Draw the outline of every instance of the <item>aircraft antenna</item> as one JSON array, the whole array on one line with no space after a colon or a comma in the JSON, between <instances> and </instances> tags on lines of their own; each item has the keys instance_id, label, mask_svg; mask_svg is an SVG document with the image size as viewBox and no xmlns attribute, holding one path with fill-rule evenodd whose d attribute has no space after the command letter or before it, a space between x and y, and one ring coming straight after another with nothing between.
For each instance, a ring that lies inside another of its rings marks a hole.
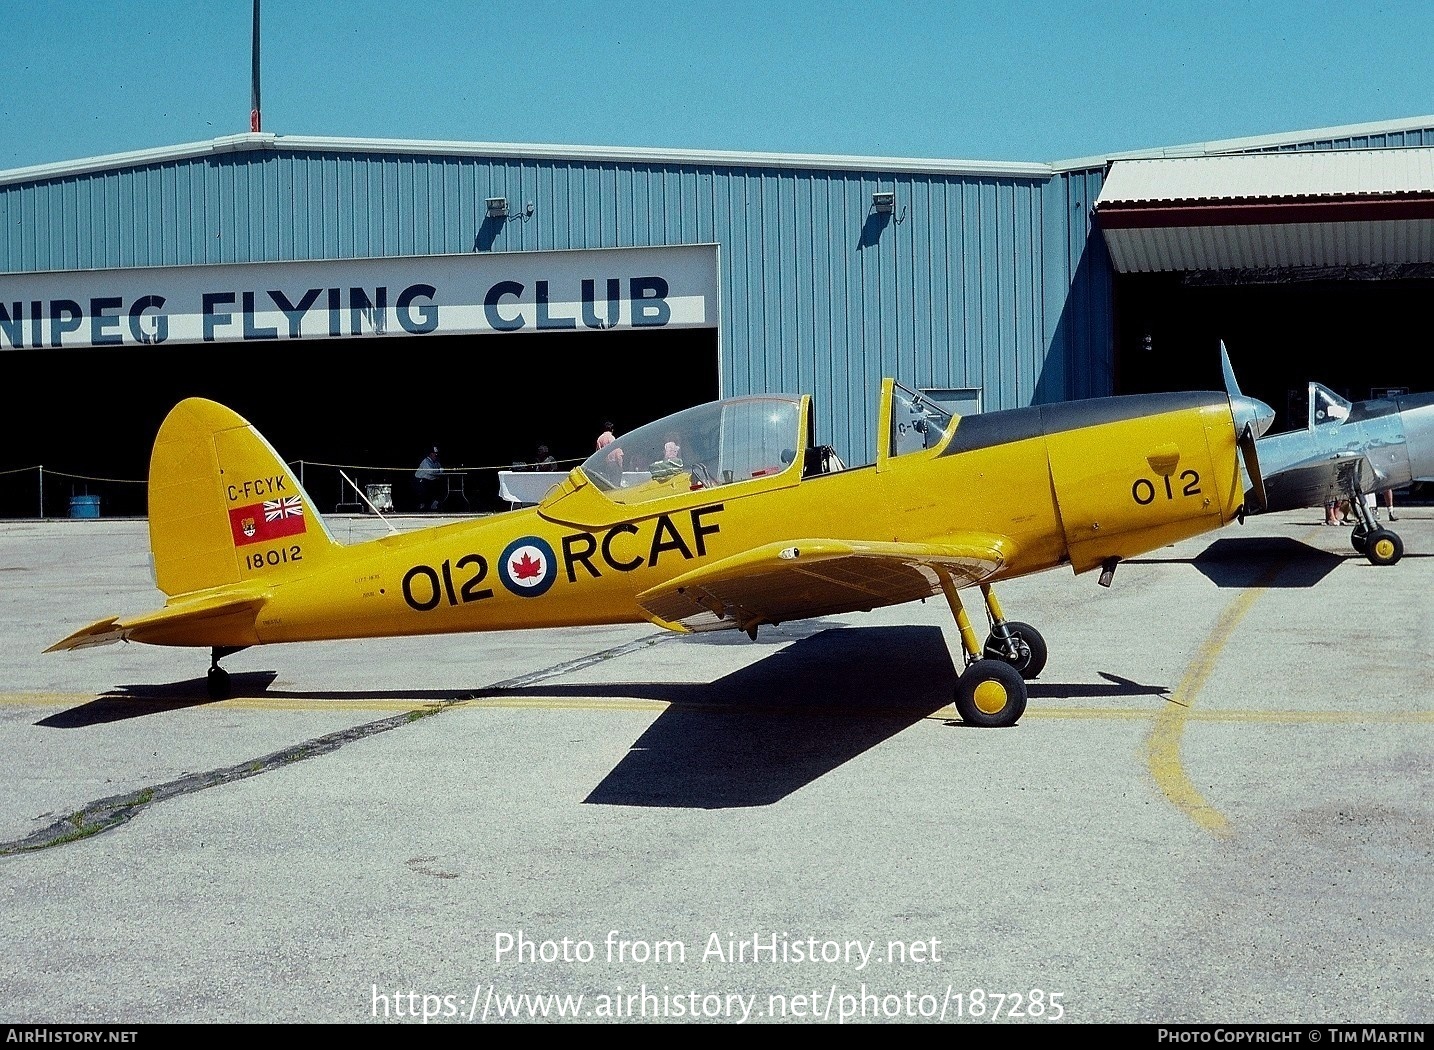
<instances>
[{"instance_id":1,"label":"aircraft antenna","mask_svg":"<svg viewBox=\"0 0 1434 1050\"><path fill-rule=\"evenodd\" d=\"M391 534L399 532L369 499L367 495L341 468L339 472L341 476L353 489L374 514L378 516L388 528Z\"/></svg>"}]
</instances>

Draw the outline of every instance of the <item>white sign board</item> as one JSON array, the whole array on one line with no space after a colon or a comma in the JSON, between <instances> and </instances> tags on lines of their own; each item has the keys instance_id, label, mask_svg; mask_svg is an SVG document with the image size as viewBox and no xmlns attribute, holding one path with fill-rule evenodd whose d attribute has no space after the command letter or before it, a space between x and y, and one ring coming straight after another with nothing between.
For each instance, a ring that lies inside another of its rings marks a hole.
<instances>
[{"instance_id":1,"label":"white sign board","mask_svg":"<svg viewBox=\"0 0 1434 1050\"><path fill-rule=\"evenodd\" d=\"M715 245L546 252L493 253L390 258L0 274L0 350L367 337L629 329L712 327L717 325L717 249Z\"/></svg>"}]
</instances>

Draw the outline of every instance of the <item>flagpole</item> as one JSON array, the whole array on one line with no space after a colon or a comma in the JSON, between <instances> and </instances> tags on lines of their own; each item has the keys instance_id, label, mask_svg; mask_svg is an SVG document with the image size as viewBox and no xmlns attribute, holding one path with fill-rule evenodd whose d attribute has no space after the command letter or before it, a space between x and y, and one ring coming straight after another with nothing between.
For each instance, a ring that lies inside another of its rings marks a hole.
<instances>
[{"instance_id":1,"label":"flagpole","mask_svg":"<svg viewBox=\"0 0 1434 1050\"><path fill-rule=\"evenodd\" d=\"M261 132L260 79L260 0L253 0L252 37L251 101L250 128L251 133Z\"/></svg>"}]
</instances>

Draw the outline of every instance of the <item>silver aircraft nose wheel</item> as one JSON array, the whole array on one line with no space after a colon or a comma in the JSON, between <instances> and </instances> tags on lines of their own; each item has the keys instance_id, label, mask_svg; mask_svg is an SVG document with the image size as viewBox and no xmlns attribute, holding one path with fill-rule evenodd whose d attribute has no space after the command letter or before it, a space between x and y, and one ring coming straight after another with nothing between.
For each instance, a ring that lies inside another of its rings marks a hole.
<instances>
[{"instance_id":1,"label":"silver aircraft nose wheel","mask_svg":"<svg viewBox=\"0 0 1434 1050\"><path fill-rule=\"evenodd\" d=\"M1378 528L1368 534L1365 539L1363 552L1371 563L1379 566L1396 564L1404 553L1402 539L1395 533L1386 529Z\"/></svg>"}]
</instances>

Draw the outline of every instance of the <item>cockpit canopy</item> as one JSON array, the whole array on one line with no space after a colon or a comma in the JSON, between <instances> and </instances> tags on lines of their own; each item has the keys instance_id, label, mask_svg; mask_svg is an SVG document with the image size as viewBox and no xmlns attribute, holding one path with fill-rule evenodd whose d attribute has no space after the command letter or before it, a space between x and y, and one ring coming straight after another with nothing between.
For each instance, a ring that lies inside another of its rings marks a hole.
<instances>
[{"instance_id":1,"label":"cockpit canopy","mask_svg":"<svg viewBox=\"0 0 1434 1050\"><path fill-rule=\"evenodd\" d=\"M1352 406L1350 402L1318 382L1310 382L1308 387L1309 409L1309 424L1311 428L1334 424L1341 424L1348 419Z\"/></svg>"},{"instance_id":2,"label":"cockpit canopy","mask_svg":"<svg viewBox=\"0 0 1434 1050\"><path fill-rule=\"evenodd\" d=\"M830 446L814 446L811 435L813 424L804 414L805 397L787 394L762 394L736 397L689 408L632 431L593 453L579 469L607 499L620 504L642 503L689 491L718 487L796 472L808 476L849 469ZM956 418L924 394L889 380L888 402L880 410L889 427L885 455L892 458L937 448L954 428Z\"/></svg>"},{"instance_id":3,"label":"cockpit canopy","mask_svg":"<svg viewBox=\"0 0 1434 1050\"><path fill-rule=\"evenodd\" d=\"M594 453L580 466L584 474L612 501L629 504L667 497L678 491L721 486L777 474L793 468L806 444L802 432L802 397L791 395L755 395L714 402L688 409L631 431Z\"/></svg>"}]
</instances>

